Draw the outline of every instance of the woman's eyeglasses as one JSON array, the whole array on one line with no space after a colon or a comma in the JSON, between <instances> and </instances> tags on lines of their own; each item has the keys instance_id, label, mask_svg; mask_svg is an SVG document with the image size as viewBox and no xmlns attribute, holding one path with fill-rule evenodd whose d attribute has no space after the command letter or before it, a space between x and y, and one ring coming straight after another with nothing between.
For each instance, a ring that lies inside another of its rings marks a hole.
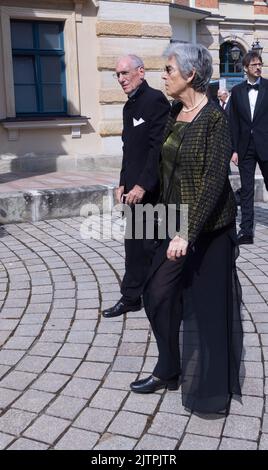
<instances>
[{"instance_id":1,"label":"woman's eyeglasses","mask_svg":"<svg viewBox=\"0 0 268 470\"><path fill-rule=\"evenodd\" d=\"M167 65L165 66L163 71L169 75L170 75L176 71L176 70L178 70L173 67L169 65Z\"/></svg>"}]
</instances>

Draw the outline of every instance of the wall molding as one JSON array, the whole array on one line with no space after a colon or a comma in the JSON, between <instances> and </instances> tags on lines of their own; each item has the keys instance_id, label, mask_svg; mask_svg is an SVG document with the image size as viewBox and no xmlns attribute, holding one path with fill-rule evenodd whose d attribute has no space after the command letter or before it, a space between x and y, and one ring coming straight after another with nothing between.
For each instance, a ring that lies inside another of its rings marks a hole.
<instances>
[{"instance_id":1,"label":"wall molding","mask_svg":"<svg viewBox=\"0 0 268 470\"><path fill-rule=\"evenodd\" d=\"M4 128L8 131L8 141L17 141L19 138L19 130L35 130L44 129L67 128L71 128L71 132L72 138L81 138L81 127L88 125L88 118L80 117L82 118L54 118L50 120L36 120L32 121L28 120L10 121L2 121L1 123Z\"/></svg>"}]
</instances>

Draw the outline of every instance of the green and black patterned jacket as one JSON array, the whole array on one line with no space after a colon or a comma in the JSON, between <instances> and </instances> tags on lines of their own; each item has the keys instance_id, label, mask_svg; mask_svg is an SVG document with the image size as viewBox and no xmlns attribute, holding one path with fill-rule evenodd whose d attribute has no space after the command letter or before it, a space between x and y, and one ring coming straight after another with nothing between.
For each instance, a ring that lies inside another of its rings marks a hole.
<instances>
[{"instance_id":1,"label":"green and black patterned jacket","mask_svg":"<svg viewBox=\"0 0 268 470\"><path fill-rule=\"evenodd\" d=\"M213 102L209 102L202 110L198 117L187 129L178 156L179 164L176 169L172 181L169 204L178 204L178 200L172 200L172 195L177 194L174 185L180 185L180 204L188 204L188 239L190 244L194 243L201 232L210 232L224 227L235 221L236 211L236 201L228 177L228 172L232 150L230 131L226 115ZM182 106L182 103L175 103L172 107L164 134L164 143L172 130L177 116ZM165 202L165 194L161 198Z\"/></svg>"}]
</instances>

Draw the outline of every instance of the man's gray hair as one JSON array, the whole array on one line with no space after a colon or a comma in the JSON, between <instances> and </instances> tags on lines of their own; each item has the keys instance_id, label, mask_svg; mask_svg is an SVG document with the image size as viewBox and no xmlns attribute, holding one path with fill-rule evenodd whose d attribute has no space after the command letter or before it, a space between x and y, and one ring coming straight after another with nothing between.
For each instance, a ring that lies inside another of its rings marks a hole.
<instances>
[{"instance_id":1,"label":"man's gray hair","mask_svg":"<svg viewBox=\"0 0 268 470\"><path fill-rule=\"evenodd\" d=\"M127 54L123 56L122 56L117 59L117 63L121 61L123 59L129 58L133 67L135 68L139 67L143 67L144 69L144 63L142 59L138 56L134 54Z\"/></svg>"},{"instance_id":2,"label":"man's gray hair","mask_svg":"<svg viewBox=\"0 0 268 470\"><path fill-rule=\"evenodd\" d=\"M225 88L219 88L218 90L218 94L220 92L223 94L229 94L229 91Z\"/></svg>"},{"instance_id":3,"label":"man's gray hair","mask_svg":"<svg viewBox=\"0 0 268 470\"><path fill-rule=\"evenodd\" d=\"M211 55L207 48L200 44L186 43L174 43L169 46L164 53L164 57L169 58L174 57L177 63L178 68L183 78L186 79L190 76L193 71L195 71L195 75L191 83L193 89L199 92L206 92L213 72L212 61Z\"/></svg>"},{"instance_id":4,"label":"man's gray hair","mask_svg":"<svg viewBox=\"0 0 268 470\"><path fill-rule=\"evenodd\" d=\"M138 56L133 54L129 54L128 57L130 57L131 60L134 67L143 67L144 69L144 63L142 59Z\"/></svg>"}]
</instances>

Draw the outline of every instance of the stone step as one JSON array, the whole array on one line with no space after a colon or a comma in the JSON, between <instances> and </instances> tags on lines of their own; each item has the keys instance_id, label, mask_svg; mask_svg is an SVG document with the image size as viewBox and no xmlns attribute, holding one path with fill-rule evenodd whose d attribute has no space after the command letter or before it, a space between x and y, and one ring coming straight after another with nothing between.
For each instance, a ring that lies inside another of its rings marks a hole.
<instances>
[{"instance_id":1,"label":"stone step","mask_svg":"<svg viewBox=\"0 0 268 470\"><path fill-rule=\"evenodd\" d=\"M89 211L95 210L104 213L110 210L115 203L114 195L115 183L107 184L92 184L74 187L46 189L38 189L4 192L0 193L0 223L5 224L19 222L34 222L48 219L72 217L81 215L87 216ZM262 176L256 173L255 178L255 202L268 202L268 194L265 188ZM234 174L229 176L234 192L240 187L240 179L238 174Z\"/></svg>"},{"instance_id":2,"label":"stone step","mask_svg":"<svg viewBox=\"0 0 268 470\"><path fill-rule=\"evenodd\" d=\"M87 216L89 211L99 211L100 213L107 212L114 204L114 186L110 185L92 185L87 187L83 186L79 187L38 190L14 191L7 193L0 193L0 223L3 224L18 222L35 222L49 219L64 218L82 215Z\"/></svg>"},{"instance_id":3,"label":"stone step","mask_svg":"<svg viewBox=\"0 0 268 470\"><path fill-rule=\"evenodd\" d=\"M254 196L255 202L268 202L268 193L265 187L264 181L262 175L257 173L255 175L255 194ZM241 184L239 175L237 174L233 174L229 176L229 177L233 190L235 191L240 188Z\"/></svg>"}]
</instances>

